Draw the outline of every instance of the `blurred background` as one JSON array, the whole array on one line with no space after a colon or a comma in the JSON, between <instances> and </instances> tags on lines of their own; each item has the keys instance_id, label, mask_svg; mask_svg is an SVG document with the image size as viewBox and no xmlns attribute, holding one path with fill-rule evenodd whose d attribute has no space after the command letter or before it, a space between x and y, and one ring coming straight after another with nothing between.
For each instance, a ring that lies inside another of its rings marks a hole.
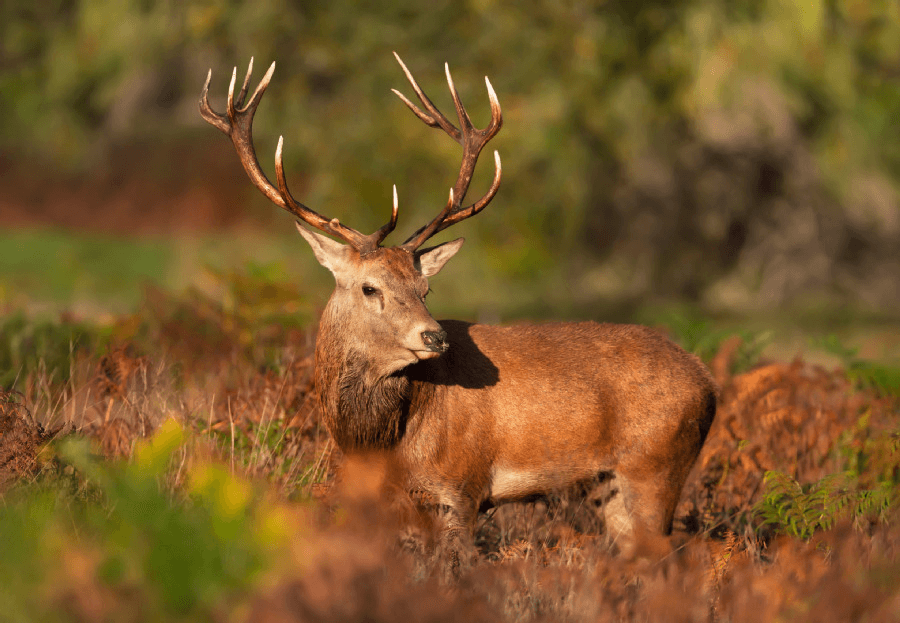
<instances>
[{"instance_id":1,"label":"blurred background","mask_svg":"<svg viewBox=\"0 0 900 623\"><path fill-rule=\"evenodd\" d=\"M200 119L196 104L208 69L212 68L211 102L222 111L233 65L242 79L251 55L257 60L254 86L272 60L278 67L255 120L256 151L272 179L277 136L285 135L285 161L293 194L312 208L368 233L387 221L394 182L401 198L397 243L440 210L458 171L460 152L454 141L416 120L389 89L412 93L390 52L396 49L436 104L453 118L442 66L446 60L475 125L484 126L490 116L483 77L488 74L503 106L504 128L491 144L504 160L502 188L486 212L445 232L440 240L466 236L468 245L433 283L435 316L507 322L521 318L583 318L653 322L673 315L824 329L868 322L896 341L900 302L900 5L894 0L636 0L508 2L290 1L5 0L0 12L0 309L73 314L97 319L142 305L148 288L226 292L235 279L286 285L298 312L313 318L329 296L331 278L294 232L290 216L267 202L246 178L227 138ZM490 154L484 155L468 199L484 193L493 172Z\"/></svg>"}]
</instances>

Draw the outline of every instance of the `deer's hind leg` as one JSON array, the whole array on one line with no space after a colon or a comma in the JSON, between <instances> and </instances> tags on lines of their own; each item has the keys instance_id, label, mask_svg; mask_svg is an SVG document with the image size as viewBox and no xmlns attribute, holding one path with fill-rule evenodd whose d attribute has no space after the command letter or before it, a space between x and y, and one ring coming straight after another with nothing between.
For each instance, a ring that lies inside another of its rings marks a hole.
<instances>
[{"instance_id":1,"label":"deer's hind leg","mask_svg":"<svg viewBox=\"0 0 900 623\"><path fill-rule=\"evenodd\" d=\"M634 531L634 519L631 509L631 505L625 501L630 495L630 486L619 474L613 474L611 479L605 483L606 489L603 495L602 511L604 523L604 532L611 544L618 545L626 541L630 542Z\"/></svg>"},{"instance_id":2,"label":"deer's hind leg","mask_svg":"<svg viewBox=\"0 0 900 623\"><path fill-rule=\"evenodd\" d=\"M637 538L669 535L671 531L673 516L680 494L682 479L677 477L678 483L660 473L644 479L618 473L612 481L612 486L608 500L603 507L606 531L606 535L612 545L620 551L627 552L633 550Z\"/></svg>"}]
</instances>

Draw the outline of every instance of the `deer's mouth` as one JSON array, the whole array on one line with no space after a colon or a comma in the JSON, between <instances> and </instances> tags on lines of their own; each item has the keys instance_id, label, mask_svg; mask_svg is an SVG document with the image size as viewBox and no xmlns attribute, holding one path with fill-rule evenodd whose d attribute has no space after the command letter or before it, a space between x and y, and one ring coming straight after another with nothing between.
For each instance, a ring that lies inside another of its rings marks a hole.
<instances>
[{"instance_id":1,"label":"deer's mouth","mask_svg":"<svg viewBox=\"0 0 900 623\"><path fill-rule=\"evenodd\" d=\"M441 355L445 351L429 350L415 350L411 351L415 357L419 360L427 360L435 358Z\"/></svg>"}]
</instances>

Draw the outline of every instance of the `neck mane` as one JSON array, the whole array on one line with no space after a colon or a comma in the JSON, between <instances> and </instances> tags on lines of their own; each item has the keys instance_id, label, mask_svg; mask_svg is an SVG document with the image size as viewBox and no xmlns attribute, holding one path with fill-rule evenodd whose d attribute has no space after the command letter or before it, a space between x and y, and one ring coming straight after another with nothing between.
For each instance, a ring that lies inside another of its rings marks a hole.
<instances>
[{"instance_id":1,"label":"neck mane","mask_svg":"<svg viewBox=\"0 0 900 623\"><path fill-rule=\"evenodd\" d=\"M404 435L409 407L410 381L403 371L387 376L379 375L372 367L368 358L362 353L349 347L338 337L340 330L329 330L320 326L316 350L316 385L325 423L335 441L342 451L381 450L393 448Z\"/></svg>"}]
</instances>

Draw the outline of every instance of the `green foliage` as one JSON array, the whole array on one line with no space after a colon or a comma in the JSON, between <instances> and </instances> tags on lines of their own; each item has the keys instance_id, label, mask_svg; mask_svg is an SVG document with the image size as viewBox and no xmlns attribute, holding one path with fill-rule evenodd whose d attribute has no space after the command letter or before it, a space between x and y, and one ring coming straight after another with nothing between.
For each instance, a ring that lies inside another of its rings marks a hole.
<instances>
[{"instance_id":1,"label":"green foliage","mask_svg":"<svg viewBox=\"0 0 900 623\"><path fill-rule=\"evenodd\" d=\"M822 338L813 341L813 345L826 351L842 360L849 378L859 387L865 389L871 389L883 395L891 395L900 398L900 360L895 363L871 361L857 357L859 349L844 345L835 334L830 334Z\"/></svg>"},{"instance_id":2,"label":"green foliage","mask_svg":"<svg viewBox=\"0 0 900 623\"><path fill-rule=\"evenodd\" d=\"M847 431L838 444L838 451L845 464L843 472L828 475L813 483L802 485L787 474L779 471L767 471L764 478L765 492L754 508L754 514L766 525L772 526L776 532L803 539L810 539L817 531L830 528L842 519L858 523L865 519L885 520L888 512L900 505L900 432L884 433L874 436L868 426L868 415L863 415L853 430Z\"/></svg>"},{"instance_id":3,"label":"green foliage","mask_svg":"<svg viewBox=\"0 0 900 623\"><path fill-rule=\"evenodd\" d=\"M848 479L865 487L873 487L883 484L894 486L900 484L900 430L887 433L877 433L870 428L869 421L870 414L867 410L859 419L854 427L844 433L838 445L838 451L844 463L844 468Z\"/></svg>"},{"instance_id":4,"label":"green foliage","mask_svg":"<svg viewBox=\"0 0 900 623\"><path fill-rule=\"evenodd\" d=\"M875 362L857 361L848 371L849 377L861 387L873 389L884 395L891 395L900 397L900 365L892 366Z\"/></svg>"},{"instance_id":5,"label":"green foliage","mask_svg":"<svg viewBox=\"0 0 900 623\"><path fill-rule=\"evenodd\" d=\"M741 373L755 365L765 348L772 343L773 333L769 331L761 332L746 330L737 331L715 327L711 321L693 316L677 314L667 314L659 320L670 332L674 340L686 350L695 354L708 363L719 351L726 340L733 337L740 338L740 343L732 360L731 373Z\"/></svg>"},{"instance_id":6,"label":"green foliage","mask_svg":"<svg viewBox=\"0 0 900 623\"><path fill-rule=\"evenodd\" d=\"M314 319L314 311L307 301L307 295L301 286L288 278L283 264L277 262L261 263L250 261L242 269L219 270L212 267L206 268L223 293L222 302L223 312L232 318L234 323L240 326L242 341L253 340L252 331L267 326L277 326L283 329L300 329L310 324Z\"/></svg>"},{"instance_id":7,"label":"green foliage","mask_svg":"<svg viewBox=\"0 0 900 623\"><path fill-rule=\"evenodd\" d=\"M183 453L184 433L170 420L151 440L140 443L133 461L128 464L107 464L92 456L86 441L70 440L60 446L60 459L76 468L74 473L100 490L100 499L69 494L56 481L24 486L6 496L0 512L0 539L4 544L4 554L0 559L0 571L7 580L0 587L0 605L5 615L22 620L46 620L47 614L60 614L68 589L131 595L132 606L144 610L140 620L204 620L213 612L225 612L236 605L259 578L268 554L285 534L286 526L274 527L275 511L250 486L217 464L195 464L189 468L186 488L174 492L168 484ZM84 566L71 568L80 559ZM81 573L75 581L70 574Z\"/></svg>"},{"instance_id":8,"label":"green foliage","mask_svg":"<svg viewBox=\"0 0 900 623\"><path fill-rule=\"evenodd\" d=\"M114 323L107 313L91 320L75 320L68 314L52 319L22 312L0 315L0 388L10 388L25 381L31 373L38 372L44 384L66 383L80 354L104 350L117 341L129 339L144 352L157 349L163 334L174 329L201 349L243 349L261 365L276 366L287 334L293 331L303 332L311 324L315 312L307 302L307 295L298 284L290 281L281 265L247 262L244 268L219 269L207 266L207 285L211 293L204 293L193 287L174 295L150 288L145 291L143 304L133 315ZM166 335L170 341L179 339L177 335Z\"/></svg>"},{"instance_id":9,"label":"green foliage","mask_svg":"<svg viewBox=\"0 0 900 623\"><path fill-rule=\"evenodd\" d=\"M603 269L584 291L585 298L630 297L647 292L698 299L708 291L722 304L753 300L748 293L769 283L768 296L788 296L821 281L834 264L851 264L870 297L897 301L867 276L893 270L885 259L896 248L897 182L900 177L900 141L889 140L900 112L900 94L890 79L900 46L900 21L895 1L863 0L853 3L707 0L575 2L542 0L524 5L480 1L432 6L398 0L384 3L318 2L163 2L88 0L43 2L10 0L0 10L0 145L6 152L81 171L96 169L120 145L140 138L153 145L169 135L198 134L196 152L228 145L196 115L196 100L207 68L213 68L212 100L221 110L231 69L255 56L258 67L277 59L278 70L255 123L259 154L271 154L278 134L286 134L285 165L297 172L304 201L360 229L373 230L387 218L391 182L399 183L402 226L411 231L444 203L458 147L414 121L388 88L406 88L389 51L398 50L440 107L451 110L440 69L445 60L457 69L456 82L477 124L487 116L487 101L479 76L489 74L505 110L505 128L495 141L504 158L504 184L492 208L478 218L478 228L459 228L498 247L510 273L541 273L555 257ZM490 166L477 171L471 195L481 192L490 177ZM795 277L798 264L814 273L809 281ZM823 235L785 236L785 232L821 231ZM197 163L197 153L187 153L183 163ZM271 175L272 157L261 157Z\"/></svg>"},{"instance_id":10,"label":"green foliage","mask_svg":"<svg viewBox=\"0 0 900 623\"><path fill-rule=\"evenodd\" d=\"M796 538L809 539L818 531L831 528L840 519L858 519L875 516L882 516L898 502L898 493L892 483L882 483L876 489L856 489L848 485L844 474L829 475L814 483L802 485L783 472L769 471L765 475L764 482L766 489L762 498L755 506L755 512L764 524L772 525L776 531Z\"/></svg>"},{"instance_id":11,"label":"green foliage","mask_svg":"<svg viewBox=\"0 0 900 623\"><path fill-rule=\"evenodd\" d=\"M85 323L66 321L32 320L24 312L0 317L0 388L12 388L17 382L26 379L30 373L39 371L43 379L64 383L68 380L77 353L99 348L106 342L108 332Z\"/></svg>"},{"instance_id":12,"label":"green foliage","mask_svg":"<svg viewBox=\"0 0 900 623\"><path fill-rule=\"evenodd\" d=\"M122 336L146 345L150 349L161 340L179 357L193 360L217 353L221 356L242 353L257 365L267 368L278 368L286 344L302 340L313 321L315 313L301 284L289 280L281 264L264 264L249 262L242 268L217 269L206 267L206 290L193 287L174 295L152 287L145 292L145 306L135 314Z\"/></svg>"}]
</instances>

